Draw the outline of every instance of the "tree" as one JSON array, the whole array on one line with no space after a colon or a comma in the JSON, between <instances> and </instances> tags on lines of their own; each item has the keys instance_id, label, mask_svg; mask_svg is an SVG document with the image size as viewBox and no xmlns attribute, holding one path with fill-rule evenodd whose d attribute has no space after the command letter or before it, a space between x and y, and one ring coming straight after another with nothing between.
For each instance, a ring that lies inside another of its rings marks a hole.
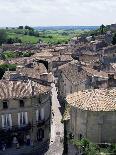
<instances>
[{"instance_id":1,"label":"tree","mask_svg":"<svg viewBox=\"0 0 116 155\"><path fill-rule=\"evenodd\" d=\"M23 29L23 26L19 26L18 29Z\"/></svg>"},{"instance_id":2,"label":"tree","mask_svg":"<svg viewBox=\"0 0 116 155\"><path fill-rule=\"evenodd\" d=\"M7 41L8 44L13 44L14 43L14 39L12 38L8 38Z\"/></svg>"},{"instance_id":3,"label":"tree","mask_svg":"<svg viewBox=\"0 0 116 155\"><path fill-rule=\"evenodd\" d=\"M34 36L34 30L29 30L29 34L30 36Z\"/></svg>"},{"instance_id":4,"label":"tree","mask_svg":"<svg viewBox=\"0 0 116 155\"><path fill-rule=\"evenodd\" d=\"M98 153L99 153L99 151L97 145L94 144L89 141L88 139L82 138L81 140L77 140L75 139L71 140L71 143L75 145L77 148L78 149L82 151L83 153L83 155L94 155Z\"/></svg>"},{"instance_id":5,"label":"tree","mask_svg":"<svg viewBox=\"0 0 116 155\"><path fill-rule=\"evenodd\" d=\"M0 65L0 78L1 80L6 70L7 72L8 68L10 71L16 71L16 65L14 64L4 64Z\"/></svg>"},{"instance_id":6,"label":"tree","mask_svg":"<svg viewBox=\"0 0 116 155\"><path fill-rule=\"evenodd\" d=\"M105 26L102 24L100 27L100 33L103 34L104 34Z\"/></svg>"},{"instance_id":7,"label":"tree","mask_svg":"<svg viewBox=\"0 0 116 155\"><path fill-rule=\"evenodd\" d=\"M25 29L30 30L34 30L32 27L26 26L25 25Z\"/></svg>"},{"instance_id":8,"label":"tree","mask_svg":"<svg viewBox=\"0 0 116 155\"><path fill-rule=\"evenodd\" d=\"M5 30L0 30L0 45L3 43L5 43L7 39L7 34Z\"/></svg>"},{"instance_id":9,"label":"tree","mask_svg":"<svg viewBox=\"0 0 116 155\"><path fill-rule=\"evenodd\" d=\"M115 45L116 43L116 32L113 37L113 39L112 44Z\"/></svg>"}]
</instances>

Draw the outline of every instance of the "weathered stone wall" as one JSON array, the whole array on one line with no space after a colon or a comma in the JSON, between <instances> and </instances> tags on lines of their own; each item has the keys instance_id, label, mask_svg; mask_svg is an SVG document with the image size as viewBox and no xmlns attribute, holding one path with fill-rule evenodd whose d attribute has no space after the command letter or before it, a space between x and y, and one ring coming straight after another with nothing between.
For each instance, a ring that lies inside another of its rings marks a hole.
<instances>
[{"instance_id":1,"label":"weathered stone wall","mask_svg":"<svg viewBox=\"0 0 116 155\"><path fill-rule=\"evenodd\" d=\"M21 108L19 105L19 100L17 99L10 99L8 102L8 109L6 109L4 110L2 105L3 105L1 100L0 103L0 127L2 130L2 119L1 115L7 114L11 114L12 120L12 126L18 126L18 113L21 112L27 112L28 122L31 123L33 130L31 129L30 131L31 137L33 140L33 142L36 142L37 140L37 130L40 128L44 129L44 136L43 141L45 141L49 139L50 133L50 129L51 113L51 98L49 94L40 94L40 96L31 98L24 98L23 101L25 102L25 106ZM37 126L36 116L36 112L37 108L39 111L42 107L44 110L44 115L45 123L41 126ZM39 101L40 99L40 103Z\"/></svg>"},{"instance_id":2,"label":"weathered stone wall","mask_svg":"<svg viewBox=\"0 0 116 155\"><path fill-rule=\"evenodd\" d=\"M116 128L116 111L106 112L100 111L102 112L97 112L87 111L81 110L76 107L71 107L70 115L71 117L68 126L69 126L67 130L69 131L67 132L71 132L73 133L75 138L79 139L81 135L86 138L93 142L98 143L106 143L104 142L111 143L116 143L116 138L115 134Z\"/></svg>"}]
</instances>

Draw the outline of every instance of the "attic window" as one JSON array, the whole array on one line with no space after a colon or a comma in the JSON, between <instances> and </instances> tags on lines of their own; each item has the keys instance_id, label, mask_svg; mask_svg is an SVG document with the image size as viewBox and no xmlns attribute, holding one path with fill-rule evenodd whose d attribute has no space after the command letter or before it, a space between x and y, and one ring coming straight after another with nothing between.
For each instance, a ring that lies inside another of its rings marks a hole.
<instances>
[{"instance_id":1,"label":"attic window","mask_svg":"<svg viewBox=\"0 0 116 155\"><path fill-rule=\"evenodd\" d=\"M24 101L22 100L18 101L20 102L20 107L24 107Z\"/></svg>"},{"instance_id":2,"label":"attic window","mask_svg":"<svg viewBox=\"0 0 116 155\"><path fill-rule=\"evenodd\" d=\"M3 109L8 109L8 105L7 101L3 101Z\"/></svg>"}]
</instances>

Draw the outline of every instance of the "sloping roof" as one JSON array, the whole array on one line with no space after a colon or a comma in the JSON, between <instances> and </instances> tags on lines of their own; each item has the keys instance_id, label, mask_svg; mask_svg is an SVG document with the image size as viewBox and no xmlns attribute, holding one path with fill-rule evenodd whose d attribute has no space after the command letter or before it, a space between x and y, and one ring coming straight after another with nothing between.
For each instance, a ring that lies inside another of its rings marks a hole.
<instances>
[{"instance_id":1,"label":"sloping roof","mask_svg":"<svg viewBox=\"0 0 116 155\"><path fill-rule=\"evenodd\" d=\"M86 67L83 67L83 68L87 73L87 74L92 76L104 78L108 78L108 73L107 73L103 71L98 71L94 69Z\"/></svg>"},{"instance_id":2,"label":"sloping roof","mask_svg":"<svg viewBox=\"0 0 116 155\"><path fill-rule=\"evenodd\" d=\"M91 90L87 90L76 92L72 94L68 95L66 99L69 104L70 105L71 105L83 110L96 111L112 111L116 110L116 88L114 88L109 90L107 89L99 89Z\"/></svg>"},{"instance_id":3,"label":"sloping roof","mask_svg":"<svg viewBox=\"0 0 116 155\"><path fill-rule=\"evenodd\" d=\"M52 57L53 56L51 52L48 50L42 50L42 51L33 55L32 57L37 59L42 58L48 58L48 59Z\"/></svg>"},{"instance_id":4,"label":"sloping roof","mask_svg":"<svg viewBox=\"0 0 116 155\"><path fill-rule=\"evenodd\" d=\"M0 83L0 100L10 99L15 98L21 98L28 97L32 96L32 92L34 96L35 94L35 96L41 93L47 92L51 89L50 88L49 86L44 86L39 84L35 82L34 81L32 85L31 82L31 81L26 82L16 81L9 81L1 80ZM32 86L33 84L33 88Z\"/></svg>"},{"instance_id":5,"label":"sloping roof","mask_svg":"<svg viewBox=\"0 0 116 155\"><path fill-rule=\"evenodd\" d=\"M76 84L83 83L81 82L86 80L86 72L81 68L80 72L79 70L78 72L78 62L77 61L73 61L71 62L63 65L58 69L61 70L64 75L65 75L68 80L74 84Z\"/></svg>"},{"instance_id":6,"label":"sloping roof","mask_svg":"<svg viewBox=\"0 0 116 155\"><path fill-rule=\"evenodd\" d=\"M44 73L47 73L47 70L45 66L43 65L45 64L39 63L39 65L33 68L24 68L26 67L22 68L16 70L19 71L21 75L30 77L39 79L40 75Z\"/></svg>"},{"instance_id":7,"label":"sloping roof","mask_svg":"<svg viewBox=\"0 0 116 155\"><path fill-rule=\"evenodd\" d=\"M32 63L33 62L33 58L31 57L23 57L19 58L14 58L7 61L11 64L25 65L29 63Z\"/></svg>"},{"instance_id":8,"label":"sloping roof","mask_svg":"<svg viewBox=\"0 0 116 155\"><path fill-rule=\"evenodd\" d=\"M111 63L112 68L116 71L116 63Z\"/></svg>"},{"instance_id":9,"label":"sloping roof","mask_svg":"<svg viewBox=\"0 0 116 155\"><path fill-rule=\"evenodd\" d=\"M15 74L13 75L26 76L32 78L40 79L40 75L45 74L43 73L47 73L47 70L45 66L43 65L45 64L39 63L39 65L33 68L29 68L25 67L17 68L17 70L15 71L6 71L4 74L3 78L5 79L9 79L11 74L12 75Z\"/></svg>"}]
</instances>

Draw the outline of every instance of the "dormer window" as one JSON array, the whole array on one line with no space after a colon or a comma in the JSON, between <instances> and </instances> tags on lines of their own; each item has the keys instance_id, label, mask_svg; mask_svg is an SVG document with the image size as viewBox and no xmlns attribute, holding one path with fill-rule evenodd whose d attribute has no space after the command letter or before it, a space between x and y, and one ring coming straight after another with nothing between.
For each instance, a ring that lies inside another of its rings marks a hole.
<instances>
[{"instance_id":1,"label":"dormer window","mask_svg":"<svg viewBox=\"0 0 116 155\"><path fill-rule=\"evenodd\" d=\"M7 101L3 101L3 109L8 109L8 105Z\"/></svg>"},{"instance_id":2,"label":"dormer window","mask_svg":"<svg viewBox=\"0 0 116 155\"><path fill-rule=\"evenodd\" d=\"M24 107L24 101L22 100L18 101L20 102L20 107Z\"/></svg>"}]
</instances>

